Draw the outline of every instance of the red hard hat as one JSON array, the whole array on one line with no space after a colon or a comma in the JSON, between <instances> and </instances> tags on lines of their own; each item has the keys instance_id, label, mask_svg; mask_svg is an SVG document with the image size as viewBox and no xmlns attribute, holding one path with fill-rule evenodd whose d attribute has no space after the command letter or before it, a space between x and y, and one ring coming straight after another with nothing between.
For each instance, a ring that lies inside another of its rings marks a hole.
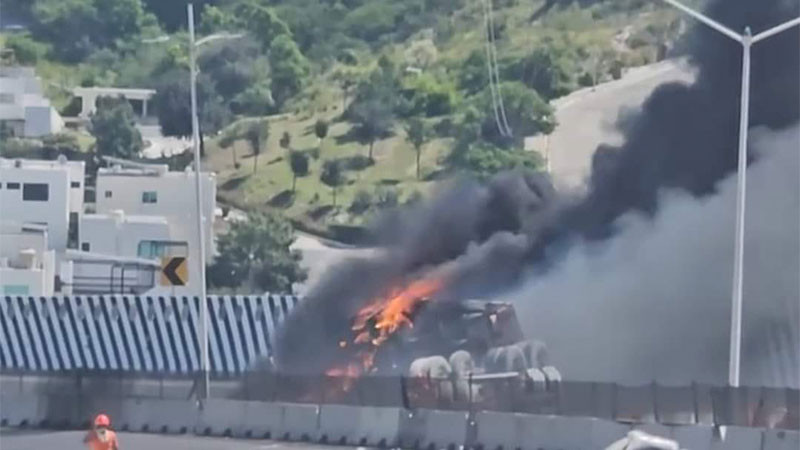
<instances>
[{"instance_id":1,"label":"red hard hat","mask_svg":"<svg viewBox=\"0 0 800 450\"><path fill-rule=\"evenodd\" d=\"M97 427L108 427L111 425L111 421L109 417L107 415L103 414L99 414L95 419L93 424Z\"/></svg>"}]
</instances>

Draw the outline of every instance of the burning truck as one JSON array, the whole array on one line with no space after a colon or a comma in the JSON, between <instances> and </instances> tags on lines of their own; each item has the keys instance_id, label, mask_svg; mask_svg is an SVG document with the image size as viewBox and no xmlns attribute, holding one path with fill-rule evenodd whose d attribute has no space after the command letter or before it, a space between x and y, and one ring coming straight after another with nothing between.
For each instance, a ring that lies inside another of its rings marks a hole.
<instances>
[{"instance_id":1,"label":"burning truck","mask_svg":"<svg viewBox=\"0 0 800 450\"><path fill-rule=\"evenodd\" d=\"M426 395L431 393L443 401L471 399L481 393L479 386L482 381L502 379L513 380L530 389L545 390L554 388L561 380L558 370L548 364L547 350L542 342L525 338L513 307L510 303L477 300L455 301L432 301L442 286L439 280L420 280L375 301L360 309L351 322L351 337L338 341L338 348L341 353L335 359L349 361L326 371L326 375L356 378L366 375L408 375L419 388L411 394Z\"/></svg>"}]
</instances>

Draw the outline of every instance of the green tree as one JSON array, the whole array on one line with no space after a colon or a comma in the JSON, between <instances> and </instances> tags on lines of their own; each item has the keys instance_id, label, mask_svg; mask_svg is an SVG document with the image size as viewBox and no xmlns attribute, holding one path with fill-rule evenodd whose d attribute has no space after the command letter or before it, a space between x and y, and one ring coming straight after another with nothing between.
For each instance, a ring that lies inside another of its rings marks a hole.
<instances>
[{"instance_id":1,"label":"green tree","mask_svg":"<svg viewBox=\"0 0 800 450\"><path fill-rule=\"evenodd\" d=\"M6 37L5 47L13 51L14 57L16 62L25 65L35 65L47 52L47 46L36 41L26 34L11 34Z\"/></svg>"},{"instance_id":2,"label":"green tree","mask_svg":"<svg viewBox=\"0 0 800 450\"><path fill-rule=\"evenodd\" d=\"M480 179L487 179L497 173L510 170L538 170L542 164L541 158L534 152L526 152L517 148L500 148L489 142L480 141L466 143L462 142L456 145L447 161L450 167L459 171L467 172Z\"/></svg>"},{"instance_id":3,"label":"green tree","mask_svg":"<svg viewBox=\"0 0 800 450\"><path fill-rule=\"evenodd\" d=\"M503 136L498 130L492 107L491 95L488 88L482 93L477 103L477 111L483 112L476 117L480 120L481 138L498 146L507 148L512 146L521 147L524 138L538 134L550 134L555 127L556 123L552 107L547 103L533 90L518 82L507 82L500 85L500 91L503 96L506 116L513 136Z\"/></svg>"},{"instance_id":4,"label":"green tree","mask_svg":"<svg viewBox=\"0 0 800 450\"><path fill-rule=\"evenodd\" d=\"M417 179L420 179L420 162L422 149L428 137L429 132L424 122L418 118L413 118L409 120L406 130L408 140L412 145L415 151L416 161L416 175Z\"/></svg>"},{"instance_id":5,"label":"green tree","mask_svg":"<svg viewBox=\"0 0 800 450\"><path fill-rule=\"evenodd\" d=\"M189 80L188 72L181 70L175 70L163 76L152 102L163 134L167 136L190 137L192 133L191 106ZM213 81L206 75L201 73L198 79L197 93L198 97L198 110L200 126L201 150L203 147L205 133L214 134L230 122L232 115L223 98L216 92Z\"/></svg>"},{"instance_id":6,"label":"green tree","mask_svg":"<svg viewBox=\"0 0 800 450\"><path fill-rule=\"evenodd\" d=\"M304 281L308 273L300 266L301 256L299 252L289 249L294 241L294 230L288 221L276 214L250 213L246 221L232 223L230 231L218 237L219 255L209 270L209 281L214 286L236 288L243 285L248 285L251 291L255 288L269 292L284 293L292 292L293 284Z\"/></svg>"},{"instance_id":7,"label":"green tree","mask_svg":"<svg viewBox=\"0 0 800 450\"><path fill-rule=\"evenodd\" d=\"M565 45L558 46L554 43L549 43L545 45L536 47L529 55L509 67L508 72L510 78L521 80L525 85L534 90L545 99L550 100L565 95L573 89L573 76L577 71L575 67L575 61L578 57Z\"/></svg>"},{"instance_id":8,"label":"green tree","mask_svg":"<svg viewBox=\"0 0 800 450\"><path fill-rule=\"evenodd\" d=\"M291 151L289 157L289 162L291 170L293 174L292 193L296 192L296 181L298 177L303 177L309 174L309 157L305 152L297 151Z\"/></svg>"},{"instance_id":9,"label":"green tree","mask_svg":"<svg viewBox=\"0 0 800 450\"><path fill-rule=\"evenodd\" d=\"M391 108L391 104L387 104L377 97L365 100L353 106L352 116L356 125L355 134L360 141L369 144L369 150L368 155L369 159L373 159L374 144L378 139L386 137L390 134L394 119L394 114Z\"/></svg>"},{"instance_id":10,"label":"green tree","mask_svg":"<svg viewBox=\"0 0 800 450\"><path fill-rule=\"evenodd\" d=\"M332 189L333 205L335 208L338 188L346 181L339 161L333 160L329 160L324 162L320 176L320 180L324 184Z\"/></svg>"},{"instance_id":11,"label":"green tree","mask_svg":"<svg viewBox=\"0 0 800 450\"><path fill-rule=\"evenodd\" d=\"M281 34L274 39L270 45L269 60L271 69L272 85L272 96L277 105L281 106L289 99L301 91L307 80L310 71L308 62L299 49L296 43L287 34Z\"/></svg>"},{"instance_id":12,"label":"green tree","mask_svg":"<svg viewBox=\"0 0 800 450\"><path fill-rule=\"evenodd\" d=\"M100 98L97 111L91 118L90 129L96 140L96 152L102 155L130 159L137 158L143 147L143 141L140 133L136 126L133 109L127 101L121 99L107 98Z\"/></svg>"},{"instance_id":13,"label":"green tree","mask_svg":"<svg viewBox=\"0 0 800 450\"><path fill-rule=\"evenodd\" d=\"M266 121L257 120L250 123L246 126L244 137L251 146L254 156L253 172L256 173L258 166L258 159L264 145L267 141L269 136L269 123Z\"/></svg>"},{"instance_id":14,"label":"green tree","mask_svg":"<svg viewBox=\"0 0 800 450\"><path fill-rule=\"evenodd\" d=\"M320 119L316 121L314 128L315 132L321 146L322 141L327 137L329 130L329 123L323 119Z\"/></svg>"},{"instance_id":15,"label":"green tree","mask_svg":"<svg viewBox=\"0 0 800 450\"><path fill-rule=\"evenodd\" d=\"M249 31L252 35L258 37L263 49L270 49L276 38L282 36L287 37L291 42L291 32L287 24L276 15L273 9L264 6L257 0L243 0L234 7L234 15L237 19L240 25Z\"/></svg>"},{"instance_id":16,"label":"green tree","mask_svg":"<svg viewBox=\"0 0 800 450\"><path fill-rule=\"evenodd\" d=\"M146 8L156 16L160 24L170 31L176 31L187 26L187 3L193 3L196 15L204 10L205 5L218 2L215 0L141 0Z\"/></svg>"},{"instance_id":17,"label":"green tree","mask_svg":"<svg viewBox=\"0 0 800 450\"><path fill-rule=\"evenodd\" d=\"M284 131L280 139L279 144L284 150L289 150L291 146L291 136L288 131Z\"/></svg>"},{"instance_id":18,"label":"green tree","mask_svg":"<svg viewBox=\"0 0 800 450\"><path fill-rule=\"evenodd\" d=\"M52 45L56 56L68 62L79 62L97 48L116 48L119 43L137 38L148 20L140 0L38 0L33 7L34 22L31 27L36 37Z\"/></svg>"}]
</instances>

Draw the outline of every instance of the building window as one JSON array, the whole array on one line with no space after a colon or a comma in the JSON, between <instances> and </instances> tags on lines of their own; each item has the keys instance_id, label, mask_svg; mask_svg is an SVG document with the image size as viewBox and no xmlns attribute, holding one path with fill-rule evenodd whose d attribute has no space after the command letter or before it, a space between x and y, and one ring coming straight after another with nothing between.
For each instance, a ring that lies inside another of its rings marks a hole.
<instances>
[{"instance_id":1,"label":"building window","mask_svg":"<svg viewBox=\"0 0 800 450\"><path fill-rule=\"evenodd\" d=\"M105 198L112 198L112 191L107 190L104 194Z\"/></svg>"},{"instance_id":2,"label":"building window","mask_svg":"<svg viewBox=\"0 0 800 450\"><path fill-rule=\"evenodd\" d=\"M81 183L79 182L71 182L71 188L79 189L81 187Z\"/></svg>"},{"instance_id":3,"label":"building window","mask_svg":"<svg viewBox=\"0 0 800 450\"><path fill-rule=\"evenodd\" d=\"M90 243L86 242L83 242L81 245L81 250L85 252L89 252L90 250Z\"/></svg>"},{"instance_id":4,"label":"building window","mask_svg":"<svg viewBox=\"0 0 800 450\"><path fill-rule=\"evenodd\" d=\"M142 193L142 203L149 204L153 204L157 203L157 192L153 191L146 191Z\"/></svg>"},{"instance_id":5,"label":"building window","mask_svg":"<svg viewBox=\"0 0 800 450\"><path fill-rule=\"evenodd\" d=\"M23 187L23 200L26 201L45 201L45 202L49 200L49 185L45 183L25 183Z\"/></svg>"},{"instance_id":6,"label":"building window","mask_svg":"<svg viewBox=\"0 0 800 450\"><path fill-rule=\"evenodd\" d=\"M78 245L79 237L79 218L77 212L70 212L69 216L68 235L68 240L67 247L72 249L76 249Z\"/></svg>"},{"instance_id":7,"label":"building window","mask_svg":"<svg viewBox=\"0 0 800 450\"><path fill-rule=\"evenodd\" d=\"M6 184L7 189L12 190L19 190L20 188L20 183L12 182L10 182Z\"/></svg>"},{"instance_id":8,"label":"building window","mask_svg":"<svg viewBox=\"0 0 800 450\"><path fill-rule=\"evenodd\" d=\"M169 256L188 256L188 244L184 242L154 241L146 240L139 242L137 250L137 255L139 258L150 259L154 259Z\"/></svg>"},{"instance_id":9,"label":"building window","mask_svg":"<svg viewBox=\"0 0 800 450\"><path fill-rule=\"evenodd\" d=\"M24 296L29 295L29 286L25 285L3 285L3 294L8 295L15 295Z\"/></svg>"}]
</instances>

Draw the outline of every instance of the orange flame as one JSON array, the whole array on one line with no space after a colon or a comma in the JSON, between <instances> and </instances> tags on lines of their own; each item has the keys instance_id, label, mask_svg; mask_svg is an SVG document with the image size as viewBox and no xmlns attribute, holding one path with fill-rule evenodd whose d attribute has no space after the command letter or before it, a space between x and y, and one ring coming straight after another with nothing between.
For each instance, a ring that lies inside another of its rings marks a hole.
<instances>
[{"instance_id":1,"label":"orange flame","mask_svg":"<svg viewBox=\"0 0 800 450\"><path fill-rule=\"evenodd\" d=\"M357 353L358 362L351 363L343 367L332 368L325 373L330 376L341 376L356 377L372 369L376 352L380 346L384 343L393 335L404 327L413 327L411 316L420 303L429 301L431 296L441 289L443 281L435 279L416 281L403 289L393 291L389 296L377 299L360 310L356 315L352 329L356 334L352 342L354 344L371 344L366 348ZM344 348L350 344L343 340L339 345Z\"/></svg>"}]
</instances>

